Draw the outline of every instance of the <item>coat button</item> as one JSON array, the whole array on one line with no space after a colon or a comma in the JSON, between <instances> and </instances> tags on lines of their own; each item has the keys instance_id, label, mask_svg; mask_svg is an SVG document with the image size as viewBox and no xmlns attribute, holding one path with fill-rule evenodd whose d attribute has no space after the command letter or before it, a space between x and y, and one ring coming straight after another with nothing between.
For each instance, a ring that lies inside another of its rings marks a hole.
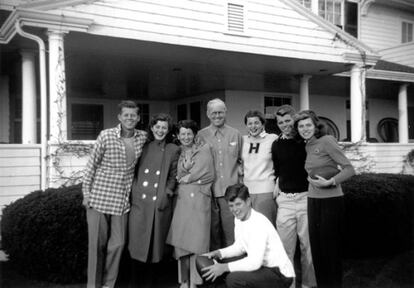
<instances>
[{"instance_id":1,"label":"coat button","mask_svg":"<svg viewBox=\"0 0 414 288\"><path fill-rule=\"evenodd\" d=\"M143 184L144 187L147 187L148 185L148 181L144 181Z\"/></svg>"},{"instance_id":2,"label":"coat button","mask_svg":"<svg viewBox=\"0 0 414 288\"><path fill-rule=\"evenodd\" d=\"M142 194L142 199L145 199L146 198L146 194Z\"/></svg>"},{"instance_id":3,"label":"coat button","mask_svg":"<svg viewBox=\"0 0 414 288\"><path fill-rule=\"evenodd\" d=\"M153 196L152 199L154 201L156 201L157 197L158 196Z\"/></svg>"},{"instance_id":4,"label":"coat button","mask_svg":"<svg viewBox=\"0 0 414 288\"><path fill-rule=\"evenodd\" d=\"M160 175L160 171L158 169L156 172L156 175Z\"/></svg>"},{"instance_id":5,"label":"coat button","mask_svg":"<svg viewBox=\"0 0 414 288\"><path fill-rule=\"evenodd\" d=\"M149 169L145 169L144 172L146 174L150 173L149 172Z\"/></svg>"},{"instance_id":6,"label":"coat button","mask_svg":"<svg viewBox=\"0 0 414 288\"><path fill-rule=\"evenodd\" d=\"M158 187L158 183L155 183L154 186L154 188L157 188Z\"/></svg>"},{"instance_id":7,"label":"coat button","mask_svg":"<svg viewBox=\"0 0 414 288\"><path fill-rule=\"evenodd\" d=\"M194 197L194 193L191 193L190 196L193 197Z\"/></svg>"}]
</instances>

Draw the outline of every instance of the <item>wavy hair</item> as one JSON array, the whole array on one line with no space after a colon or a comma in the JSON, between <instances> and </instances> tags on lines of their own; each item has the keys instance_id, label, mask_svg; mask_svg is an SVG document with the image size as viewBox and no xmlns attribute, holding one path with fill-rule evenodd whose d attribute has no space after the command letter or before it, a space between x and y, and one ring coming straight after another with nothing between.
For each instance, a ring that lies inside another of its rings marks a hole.
<instances>
[{"instance_id":1,"label":"wavy hair","mask_svg":"<svg viewBox=\"0 0 414 288\"><path fill-rule=\"evenodd\" d=\"M168 126L168 131L164 141L167 143L172 143L174 139L172 131L173 129L173 125L172 118L169 114L163 113L159 113L157 114L156 114L151 117L147 131L148 133L148 137L147 142L151 142L151 141L155 140L155 138L151 130L152 127L156 125L158 121L160 121L167 122Z\"/></svg>"},{"instance_id":2,"label":"wavy hair","mask_svg":"<svg viewBox=\"0 0 414 288\"><path fill-rule=\"evenodd\" d=\"M314 123L315 129L314 135L317 139L325 135L327 135L327 131L325 123L319 119L319 118L314 111L310 110L303 110L294 115L294 130L296 131L297 135L298 136L299 136L298 127L298 122L302 120L309 119Z\"/></svg>"}]
</instances>

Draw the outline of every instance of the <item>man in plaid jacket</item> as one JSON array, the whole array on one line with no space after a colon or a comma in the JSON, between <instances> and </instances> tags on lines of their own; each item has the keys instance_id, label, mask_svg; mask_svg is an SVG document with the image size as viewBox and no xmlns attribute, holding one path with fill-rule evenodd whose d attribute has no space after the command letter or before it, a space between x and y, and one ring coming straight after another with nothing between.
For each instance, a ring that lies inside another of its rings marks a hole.
<instances>
[{"instance_id":1,"label":"man in plaid jacket","mask_svg":"<svg viewBox=\"0 0 414 288\"><path fill-rule=\"evenodd\" d=\"M120 260L126 237L128 213L130 209L130 192L133 179L135 166L140 156L147 137L146 132L134 129L140 119L139 109L133 101L123 101L118 105L119 109L118 119L120 124L113 128L103 130L98 137L88 163L83 181L83 204L86 208L88 228L88 288L114 287L118 273Z\"/></svg>"}]
</instances>

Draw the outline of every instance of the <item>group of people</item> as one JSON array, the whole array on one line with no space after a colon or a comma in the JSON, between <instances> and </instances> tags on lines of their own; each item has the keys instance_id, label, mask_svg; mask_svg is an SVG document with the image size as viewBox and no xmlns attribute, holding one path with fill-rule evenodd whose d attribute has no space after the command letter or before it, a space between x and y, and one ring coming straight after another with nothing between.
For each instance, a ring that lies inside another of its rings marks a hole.
<instances>
[{"instance_id":1,"label":"group of people","mask_svg":"<svg viewBox=\"0 0 414 288\"><path fill-rule=\"evenodd\" d=\"M168 114L160 113L151 118L147 132L135 129L140 120L139 109L132 100L119 103L118 126L101 132L97 139L88 163L83 183L83 191L88 227L88 287L114 287L124 246L126 245L131 259L131 287L139 287L154 278L158 270L157 264L169 254L169 247L173 247L173 255L178 261L178 280L180 287L193 288L207 281L225 282L228 287L294 287L295 273L292 265L298 238L300 246L301 258L302 287L341 287L342 281L341 252L344 209L343 195L340 184L354 174L354 169L332 136L327 135L323 124L312 110L297 112L289 105L280 106L275 113L280 135L265 133L265 116L260 111L249 111L244 118L248 134L242 137L239 131L226 124L226 105L221 99L213 99L207 103L207 115L211 124L198 132L197 122L190 120L179 121L173 130L172 118ZM196 264L198 254L214 259L214 264L197 271Z\"/></svg>"}]
</instances>

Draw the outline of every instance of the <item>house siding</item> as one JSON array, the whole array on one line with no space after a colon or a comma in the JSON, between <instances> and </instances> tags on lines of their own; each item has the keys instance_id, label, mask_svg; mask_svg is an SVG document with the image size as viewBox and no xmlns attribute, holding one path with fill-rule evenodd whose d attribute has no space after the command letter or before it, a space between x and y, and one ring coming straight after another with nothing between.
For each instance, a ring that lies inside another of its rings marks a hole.
<instances>
[{"instance_id":1,"label":"house siding","mask_svg":"<svg viewBox=\"0 0 414 288\"><path fill-rule=\"evenodd\" d=\"M40 189L41 174L40 163L40 145L24 145L2 144L0 147L0 214L5 205L33 191Z\"/></svg>"},{"instance_id":2,"label":"house siding","mask_svg":"<svg viewBox=\"0 0 414 288\"><path fill-rule=\"evenodd\" d=\"M246 32L243 36L230 34L225 30L226 8L227 1L216 0L204 1L139 1L125 0L119 1L105 0L49 12L61 15L83 17L95 21L88 33L173 44L267 55L317 60L323 59L327 61L344 62L341 55L349 48L339 41L333 41L334 35L279 1L245 1L246 17Z\"/></svg>"},{"instance_id":3,"label":"house siding","mask_svg":"<svg viewBox=\"0 0 414 288\"><path fill-rule=\"evenodd\" d=\"M401 25L402 21L414 22L414 15L411 13L374 3L370 7L366 16L361 16L361 28L359 40L360 40L375 50L380 50L401 45ZM384 39L388 39L385 42Z\"/></svg>"}]
</instances>

